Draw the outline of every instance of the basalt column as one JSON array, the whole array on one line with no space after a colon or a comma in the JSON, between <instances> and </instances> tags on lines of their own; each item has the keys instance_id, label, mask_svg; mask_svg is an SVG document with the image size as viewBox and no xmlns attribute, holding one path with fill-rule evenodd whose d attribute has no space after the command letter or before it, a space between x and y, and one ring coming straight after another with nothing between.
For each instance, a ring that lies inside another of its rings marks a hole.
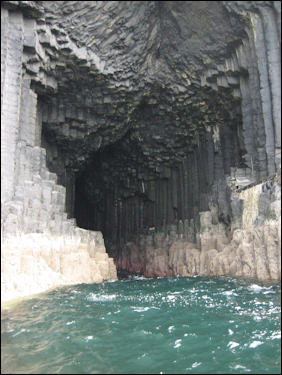
<instances>
[{"instance_id":1,"label":"basalt column","mask_svg":"<svg viewBox=\"0 0 282 375\"><path fill-rule=\"evenodd\" d=\"M66 174L64 180L58 182L56 174L51 172L46 165L46 143L42 137L42 127L46 94L52 92L56 86L55 78L47 78L46 65L48 58L45 51L46 43L42 45L39 37L42 21L37 20L44 15L43 8L31 2L20 5L13 2L3 2L1 8L1 151L1 300L5 301L38 293L57 286L84 282L89 283L116 279L116 269L112 260L108 256L105 250L103 237L100 232L92 232L76 227L74 219L68 221L66 212L66 189L62 183L69 189L74 187L72 180L72 173ZM71 217L73 204L72 193L67 200L67 205Z\"/></svg>"},{"instance_id":2,"label":"basalt column","mask_svg":"<svg viewBox=\"0 0 282 375\"><path fill-rule=\"evenodd\" d=\"M98 153L94 153L92 158L78 176L76 182L76 206L75 215L79 225L96 230L102 230L109 250L116 258L128 241L139 242L141 238L151 238L150 246L162 237L168 241L178 238L194 241L200 225L199 212L214 209L214 223L222 222L227 228L230 224L231 212L225 176L231 174L231 170L245 166L242 157L244 150L240 140L241 129L240 102L236 99L229 98L228 106L220 102L225 98L223 94L216 99L214 97L211 103L195 107L194 118L210 111L210 124L200 132L196 134L196 138L189 142L184 141L184 148L181 144L179 159L172 162L164 161L150 168L150 158L148 152L143 150L136 142L137 137L143 137L142 130L127 133L125 137L114 145L106 147ZM157 155L154 137L160 143L161 136L154 135L147 147L152 148ZM153 108L147 108L151 115L150 121L157 123ZM160 133L166 131L165 125L158 123L157 127ZM216 121L214 111L214 104L218 105ZM142 107L142 118L146 117L144 107ZM159 150L158 160L162 160L163 156ZM232 106L232 112L227 108Z\"/></svg>"}]
</instances>

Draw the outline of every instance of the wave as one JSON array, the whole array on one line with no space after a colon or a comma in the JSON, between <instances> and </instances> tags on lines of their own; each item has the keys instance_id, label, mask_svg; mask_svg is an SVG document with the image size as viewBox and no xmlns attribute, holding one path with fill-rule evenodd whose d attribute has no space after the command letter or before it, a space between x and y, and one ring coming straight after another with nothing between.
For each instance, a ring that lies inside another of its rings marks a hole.
<instances>
[{"instance_id":1,"label":"wave","mask_svg":"<svg viewBox=\"0 0 282 375\"><path fill-rule=\"evenodd\" d=\"M113 294L112 295L100 294L91 293L85 298L89 301L96 302L100 302L111 301L116 299L117 295Z\"/></svg>"}]
</instances>

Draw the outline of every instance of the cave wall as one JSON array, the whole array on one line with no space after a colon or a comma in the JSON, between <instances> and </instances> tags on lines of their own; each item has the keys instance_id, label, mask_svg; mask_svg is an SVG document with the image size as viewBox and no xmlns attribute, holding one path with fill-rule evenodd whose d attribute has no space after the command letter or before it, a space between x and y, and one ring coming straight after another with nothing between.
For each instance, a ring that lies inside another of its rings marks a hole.
<instances>
[{"instance_id":1,"label":"cave wall","mask_svg":"<svg viewBox=\"0 0 282 375\"><path fill-rule=\"evenodd\" d=\"M2 235L6 237L13 234L33 232L48 232L59 233L61 230L60 226L70 227L74 224L66 220L65 207L65 188L57 183L57 176L46 168L46 149L41 147L41 137L42 115L41 109L37 94L31 87L31 76L27 73L23 61L30 55L34 55L36 42L35 31L36 24L34 19L25 17L21 11L4 9L2 13L3 38L2 51L2 101L2 135L1 139L2 153L1 164L2 182Z\"/></svg>"},{"instance_id":2,"label":"cave wall","mask_svg":"<svg viewBox=\"0 0 282 375\"><path fill-rule=\"evenodd\" d=\"M140 151L134 144L128 149L124 143L119 143L101 152L78 179L80 192L77 197L77 219L83 226L84 220L92 224L93 228L100 228L107 239L115 243L121 243L139 234L147 233L151 230L160 230L166 233L173 231L182 233L186 239L191 230L195 234L199 211L207 211L210 205L217 209L217 214L221 221L228 221L231 214L225 180L225 175L230 175L232 169L238 169L242 163L241 156L241 151L237 135L240 124L240 117L233 117L229 125L221 126L216 140L212 131L207 131L200 135L198 142L180 161L175 161L174 165L163 165L150 173L144 167L137 165ZM84 210L82 200L86 200Z\"/></svg>"},{"instance_id":3,"label":"cave wall","mask_svg":"<svg viewBox=\"0 0 282 375\"><path fill-rule=\"evenodd\" d=\"M210 57L201 58L204 62L200 77L196 100L179 95L170 96L169 105L165 94L158 88L152 88L150 100L142 98L138 111L132 119L133 124L130 134L112 148L106 148L96 156L96 160L90 161L85 171L79 179L82 193L87 202L84 208L81 206L77 217L81 219L81 225L91 225L102 230L109 247L113 244L123 244L151 231L183 236L193 240L200 229L200 219L199 212L209 210L213 211L213 221L223 223L227 230L240 228L239 210L230 206L230 197L232 192L229 187L229 178L235 181L234 187L240 187L260 181L275 174L281 163L280 124L279 116L280 108L275 100L280 97L280 87L276 78L280 79L280 56L279 5L246 3L225 3L228 11L241 14L245 21L244 32L241 39L228 43L226 54L220 63L215 64ZM147 144L146 148L138 143L138 138ZM173 121L173 134L168 130ZM177 109L177 104L181 104L181 110Z\"/></svg>"},{"instance_id":4,"label":"cave wall","mask_svg":"<svg viewBox=\"0 0 282 375\"><path fill-rule=\"evenodd\" d=\"M98 282L117 279L116 268L112 259L108 257L101 232L88 231L77 227L74 219L67 219L66 206L66 188L57 182L57 175L47 168L45 143L41 144L42 122L42 107L38 95L32 87L32 72L27 69L26 64L28 60L37 63L44 54L36 33L37 21L42 11L34 4L15 2L1 3L1 251L1 301L5 302L13 299L36 294L61 285ZM51 90L44 74L40 79L45 91Z\"/></svg>"},{"instance_id":5,"label":"cave wall","mask_svg":"<svg viewBox=\"0 0 282 375\"><path fill-rule=\"evenodd\" d=\"M169 248L178 240L198 251L203 251L213 229L222 243L209 250L219 251L231 241L234 231L242 229L243 212L249 198L237 192L272 177L279 171L281 163L281 69L280 52L281 28L280 24L281 6L278 1L208 2L88 2L43 1L39 2L3 1L1 11L1 171L2 241L32 233L78 237L82 243L104 245L98 230L103 232L108 250L119 266L156 274L153 268L158 252L142 257L146 249ZM270 198L271 204L279 199L278 187ZM266 220L266 215L260 215L261 220L260 225ZM221 273L231 271L219 267ZM206 227L209 235L202 236ZM128 248L134 249L129 256Z\"/></svg>"}]
</instances>

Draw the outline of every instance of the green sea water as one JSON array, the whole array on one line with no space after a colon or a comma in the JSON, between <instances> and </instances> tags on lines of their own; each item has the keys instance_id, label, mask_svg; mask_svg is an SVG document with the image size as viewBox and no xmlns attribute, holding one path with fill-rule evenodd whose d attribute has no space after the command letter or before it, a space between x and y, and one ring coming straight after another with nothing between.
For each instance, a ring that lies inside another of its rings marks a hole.
<instances>
[{"instance_id":1,"label":"green sea water","mask_svg":"<svg viewBox=\"0 0 282 375\"><path fill-rule=\"evenodd\" d=\"M223 277L210 278L196 277L147 279L140 277L115 282L59 288L35 298L23 301L14 307L2 310L1 329L1 359L2 373L35 374L217 374L268 374L281 372L281 314L280 286L265 286L255 283Z\"/></svg>"}]
</instances>

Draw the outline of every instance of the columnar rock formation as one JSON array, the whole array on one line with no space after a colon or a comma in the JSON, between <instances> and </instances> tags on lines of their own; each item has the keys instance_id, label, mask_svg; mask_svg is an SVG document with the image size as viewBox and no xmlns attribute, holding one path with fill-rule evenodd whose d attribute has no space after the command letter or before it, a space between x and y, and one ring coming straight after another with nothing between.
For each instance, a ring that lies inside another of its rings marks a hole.
<instances>
[{"instance_id":1,"label":"columnar rock formation","mask_svg":"<svg viewBox=\"0 0 282 375\"><path fill-rule=\"evenodd\" d=\"M275 182L270 181L253 186L243 191L233 193L233 199L243 202L243 207L240 224L236 222L236 227L231 231L227 231L224 225L217 221L217 217L212 210L200 212L200 222L195 242L189 232L185 232L184 227L180 222L175 232L167 235L163 232L152 231L151 235L139 236L138 242L127 242L118 256L118 264L120 268L142 273L149 277L162 276L189 276L200 275L204 276L219 275L230 275L238 277L242 276L260 280L280 280L281 274L281 189Z\"/></svg>"},{"instance_id":2,"label":"columnar rock formation","mask_svg":"<svg viewBox=\"0 0 282 375\"><path fill-rule=\"evenodd\" d=\"M108 1L3 1L2 6L1 54L2 182L2 238L3 242L32 233L46 234L51 244L55 236L70 236L85 244L92 255L93 241L102 231L108 251L119 267L144 272L148 275L227 274L275 280L280 279L280 263L278 252L281 242L278 230L280 189L279 178L272 180L281 166L281 65L280 56L281 24L281 7L278 1L195 1L175 2L164 1L130 2ZM268 180L273 182L267 199L275 207L270 215L264 192ZM253 221L246 226L247 207L253 207ZM249 247L265 249L267 256L258 254ZM255 263L241 260L253 257L260 260ZM265 234L255 236L255 230ZM90 240L83 240L85 232ZM237 239L242 230L242 241ZM266 271L260 271L265 263ZM252 205L255 196L257 205Z\"/></svg>"},{"instance_id":3,"label":"columnar rock formation","mask_svg":"<svg viewBox=\"0 0 282 375\"><path fill-rule=\"evenodd\" d=\"M75 219L68 219L65 209L66 188L57 182L57 176L49 171L46 165L46 149L41 147L42 113L36 90L32 87L33 75L26 66L27 60L36 63L47 55L39 41L37 31L40 12L33 2L11 2L5 3L1 11L1 188L1 273L1 299L4 301L41 292L53 287L69 284L98 282L117 279L116 268L113 261L106 252L101 232L89 231L75 226ZM38 75L37 80L48 91L54 82L43 76Z\"/></svg>"}]
</instances>

